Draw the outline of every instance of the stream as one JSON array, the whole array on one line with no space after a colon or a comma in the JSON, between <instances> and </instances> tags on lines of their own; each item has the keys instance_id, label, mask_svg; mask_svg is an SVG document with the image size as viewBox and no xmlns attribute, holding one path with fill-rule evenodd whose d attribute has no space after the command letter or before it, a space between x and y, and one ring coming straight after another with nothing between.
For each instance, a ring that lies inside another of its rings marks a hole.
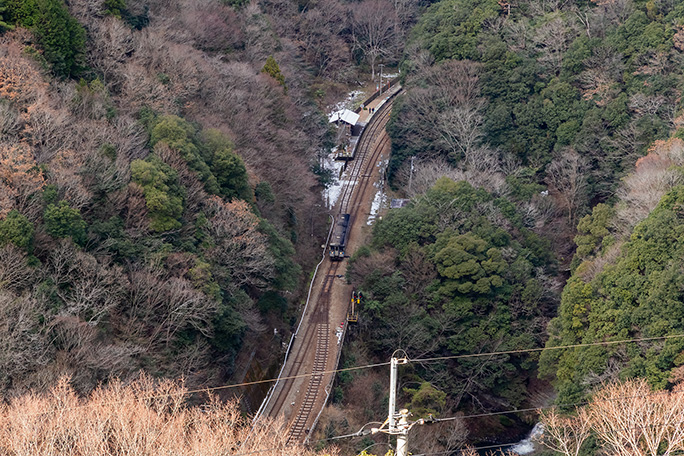
<instances>
[{"instance_id":1,"label":"stream","mask_svg":"<svg viewBox=\"0 0 684 456\"><path fill-rule=\"evenodd\" d=\"M527 437L514 445L480 451L480 455L486 455L493 451L496 455L497 450L507 451L511 451L521 456L530 455L536 450L536 446L532 438L539 436L543 431L543 427L541 423L537 423L530 432Z\"/></svg>"}]
</instances>

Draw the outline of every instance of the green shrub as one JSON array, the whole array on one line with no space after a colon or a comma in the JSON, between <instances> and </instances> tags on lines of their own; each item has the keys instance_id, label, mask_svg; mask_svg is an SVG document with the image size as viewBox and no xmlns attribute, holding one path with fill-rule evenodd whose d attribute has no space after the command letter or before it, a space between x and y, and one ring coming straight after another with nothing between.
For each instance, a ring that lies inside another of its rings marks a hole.
<instances>
[{"instance_id":1,"label":"green shrub","mask_svg":"<svg viewBox=\"0 0 684 456\"><path fill-rule=\"evenodd\" d=\"M3 220L0 220L0 245L4 245L11 243L18 247L30 252L33 247L34 229L33 225L26 217L15 210L11 210Z\"/></svg>"},{"instance_id":2,"label":"green shrub","mask_svg":"<svg viewBox=\"0 0 684 456\"><path fill-rule=\"evenodd\" d=\"M43 56L50 65L55 75L66 78L77 76L85 69L85 43L86 37L84 28L70 14L62 0L6 0L8 15L11 21L25 27L32 29L43 51Z\"/></svg>"},{"instance_id":3,"label":"green shrub","mask_svg":"<svg viewBox=\"0 0 684 456\"><path fill-rule=\"evenodd\" d=\"M43 216L47 232L54 237L62 238L71 237L73 241L80 245L84 245L86 238L86 224L81 215L79 209L71 208L67 202L63 200L56 204L49 204L45 211Z\"/></svg>"},{"instance_id":4,"label":"green shrub","mask_svg":"<svg viewBox=\"0 0 684 456\"><path fill-rule=\"evenodd\" d=\"M0 33L4 32L4 31L13 29L13 27L10 23L9 17L9 13L7 11L7 0L0 0Z\"/></svg>"},{"instance_id":5,"label":"green shrub","mask_svg":"<svg viewBox=\"0 0 684 456\"><path fill-rule=\"evenodd\" d=\"M287 93L287 87L285 83L285 78L280 69L278 64L273 56L269 56L266 61L262 69L262 72L267 74L276 80L283 88L285 93Z\"/></svg>"},{"instance_id":6,"label":"green shrub","mask_svg":"<svg viewBox=\"0 0 684 456\"><path fill-rule=\"evenodd\" d=\"M271 185L267 181L263 181L256 185L255 192L255 196L258 201L265 203L271 203L275 202L275 196L272 189Z\"/></svg>"},{"instance_id":7,"label":"green shrub","mask_svg":"<svg viewBox=\"0 0 684 456\"><path fill-rule=\"evenodd\" d=\"M168 165L162 162L158 157L151 156L145 160L136 160L131 163L131 173L133 181L139 184L143 189L151 221L149 226L155 231L160 232L181 228L180 218L183 212L184 190L178 183L177 172Z\"/></svg>"},{"instance_id":8,"label":"green shrub","mask_svg":"<svg viewBox=\"0 0 684 456\"><path fill-rule=\"evenodd\" d=\"M126 4L125 0L105 0L103 5L105 9L105 13L121 19L126 9Z\"/></svg>"}]
</instances>

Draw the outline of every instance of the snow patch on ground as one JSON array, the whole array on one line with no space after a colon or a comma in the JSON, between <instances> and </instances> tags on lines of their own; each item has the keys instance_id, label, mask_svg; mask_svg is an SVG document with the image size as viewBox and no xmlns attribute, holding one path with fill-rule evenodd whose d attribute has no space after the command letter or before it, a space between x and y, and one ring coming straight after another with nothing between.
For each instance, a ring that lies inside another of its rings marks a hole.
<instances>
[{"instance_id":1,"label":"snow patch on ground","mask_svg":"<svg viewBox=\"0 0 684 456\"><path fill-rule=\"evenodd\" d=\"M378 213L382 208L387 207L388 203L388 198L384 193L381 188L378 188L372 203L370 213L367 221L367 225L373 225L376 219ZM379 187L379 185L377 184L374 186Z\"/></svg>"},{"instance_id":2,"label":"snow patch on ground","mask_svg":"<svg viewBox=\"0 0 684 456\"><path fill-rule=\"evenodd\" d=\"M322 195L328 209L332 209L340 197L344 186L349 181L344 179L343 169L345 161L337 161L333 159L333 154L328 154L323 161L323 168L333 171L333 184L324 190ZM328 116L329 116L344 109L348 109L352 110L355 104L361 102L365 97L364 91L358 90L353 90L341 101L331 107L328 108Z\"/></svg>"},{"instance_id":3,"label":"snow patch on ground","mask_svg":"<svg viewBox=\"0 0 684 456\"><path fill-rule=\"evenodd\" d=\"M359 90L355 90L348 93L345 99L339 102L330 108L329 107L328 116L332 113L340 111L344 109L348 109L353 110L356 103L360 103L365 97L364 91Z\"/></svg>"},{"instance_id":4,"label":"snow patch on ground","mask_svg":"<svg viewBox=\"0 0 684 456\"><path fill-rule=\"evenodd\" d=\"M322 195L328 209L332 209L341 195L343 187L347 181L344 178L343 172L342 172L345 162L334 160L331 153L324 158L323 165L324 169L332 170L333 176L333 183L328 188L324 189Z\"/></svg>"},{"instance_id":5,"label":"snow patch on ground","mask_svg":"<svg viewBox=\"0 0 684 456\"><path fill-rule=\"evenodd\" d=\"M383 178L385 169L388 164L388 160L381 160L377 166L380 170L380 175L381 177L379 182L375 183L375 187L379 190L376 193L372 203L370 213L367 221L367 225L373 225L380 210L388 207L389 205L388 197L384 192L384 180Z\"/></svg>"}]
</instances>

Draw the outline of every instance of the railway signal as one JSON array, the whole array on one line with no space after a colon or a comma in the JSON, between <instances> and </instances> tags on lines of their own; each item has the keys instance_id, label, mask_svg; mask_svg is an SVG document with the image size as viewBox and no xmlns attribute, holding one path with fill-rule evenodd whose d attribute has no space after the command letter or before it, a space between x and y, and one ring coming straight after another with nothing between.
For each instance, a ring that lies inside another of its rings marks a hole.
<instances>
[{"instance_id":1,"label":"railway signal","mask_svg":"<svg viewBox=\"0 0 684 456\"><path fill-rule=\"evenodd\" d=\"M350 309L347 315L347 321L350 323L358 323L358 308L360 304L362 297L362 293L360 292L352 291L350 306Z\"/></svg>"}]
</instances>

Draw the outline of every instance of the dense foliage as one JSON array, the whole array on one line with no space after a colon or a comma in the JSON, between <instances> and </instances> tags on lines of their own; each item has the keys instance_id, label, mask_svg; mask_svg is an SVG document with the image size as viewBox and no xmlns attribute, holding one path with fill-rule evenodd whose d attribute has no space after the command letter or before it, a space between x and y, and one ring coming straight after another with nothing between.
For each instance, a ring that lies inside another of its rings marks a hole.
<instances>
[{"instance_id":1,"label":"dense foliage","mask_svg":"<svg viewBox=\"0 0 684 456\"><path fill-rule=\"evenodd\" d=\"M85 60L85 30L70 14L66 6L62 0L6 0L5 13L8 17L8 21L34 30L38 43L43 50L43 56L57 76L63 77L78 76L84 70Z\"/></svg>"},{"instance_id":2,"label":"dense foliage","mask_svg":"<svg viewBox=\"0 0 684 456\"><path fill-rule=\"evenodd\" d=\"M372 247L354 258L352 278L367 294L365 307L376 334L368 337L385 350L410 347L422 353L460 354L541 346L548 333L548 347L681 334L681 268L682 144L676 139L660 142L682 128L680 93L683 87L684 7L677 2L645 1L566 2L441 0L428 7L412 31L403 62L405 90L396 103L388 129L393 142L388 171L394 188L412 198L410 207L390 212L374 229ZM679 338L671 340L546 351L540 361L541 377L553 381L561 404L578 402L602 383L619 378L644 377L655 388L671 387L673 369L683 364L684 346ZM417 376L447 393L447 402L461 404L469 393L478 408L497 397L518 406L531 391L523 382L537 373L535 357L501 357L498 371L489 371L485 362L463 360L428 370L415 369ZM569 276L558 311L551 290L553 281L563 282ZM444 175L458 182L453 193L446 191ZM549 267L552 250L560 261L560 272ZM457 380L458 389L439 378L445 372Z\"/></svg>"},{"instance_id":3,"label":"dense foliage","mask_svg":"<svg viewBox=\"0 0 684 456\"><path fill-rule=\"evenodd\" d=\"M674 335L684 333L682 310L682 280L681 276L683 240L682 206L684 202L684 187L678 186L666 194L649 216L636 226L628 240L621 247L614 260L610 260L592 276L587 276L587 269L593 266L590 259L579 265L575 274L569 280L564 290L558 318L551 322L549 346ZM595 383L614 377L626 378L639 377L646 378L653 387L665 388L671 379L671 370L683 364L684 342L678 338L657 343L632 343L586 349L556 350L546 352L542 360L546 373L555 373L560 403L576 402ZM602 215L605 209L599 207L582 222L598 227L593 230L600 243L606 245L607 233ZM585 247L586 234L578 238ZM608 255L605 251L597 254L600 258Z\"/></svg>"},{"instance_id":4,"label":"dense foliage","mask_svg":"<svg viewBox=\"0 0 684 456\"><path fill-rule=\"evenodd\" d=\"M522 1L509 8L496 1L443 0L429 7L414 29L405 66L408 70L410 89L394 118L391 130L395 157L391 171L395 171L408 156L426 157L438 153L457 163L463 154L454 154L447 141L449 132L459 129L453 122L453 111L471 111L466 130L479 130L478 140L514 157L537 173L537 180L544 179L544 168L558 154L570 149L576 151L589 165L590 198L604 198L612 193L621 177L654 140L667 137L677 114L678 94L681 89L684 9L678 2L628 1L586 2L548 2ZM453 59L477 62L481 100L470 97L445 102L444 89L432 90L439 82L433 69L425 67L425 61L449 64ZM422 131L427 132L427 148L420 145ZM426 109L426 102L435 109Z\"/></svg>"},{"instance_id":5,"label":"dense foliage","mask_svg":"<svg viewBox=\"0 0 684 456\"><path fill-rule=\"evenodd\" d=\"M521 225L519 214L508 200L496 197L467 183L443 178L407 208L391 211L374 229L372 248L360 251L353 257L350 277L363 292L365 299L362 310L366 336L374 341L371 349L379 355L401 348L406 349L410 357L439 356L539 347L543 339L546 318L553 312L554 298L548 274L554 269L546 242ZM441 394L447 393L451 407L490 406L496 402L518 407L525 402L527 381L536 375L535 365L528 357L511 355L485 359L477 358L448 361L436 370L417 369L415 376L429 382ZM412 393L412 401L418 403L422 387ZM448 368L449 376L444 378L437 372ZM433 404L441 412L447 411L443 405ZM432 400L438 400L439 394L431 394ZM422 402L421 409L430 405Z\"/></svg>"},{"instance_id":6,"label":"dense foliage","mask_svg":"<svg viewBox=\"0 0 684 456\"><path fill-rule=\"evenodd\" d=\"M287 334L295 302L300 299L302 265L310 265L308 250L319 247L303 217L316 202L316 178L309 170L328 133L326 123L304 86L311 76L295 63L298 50L261 36L249 21L265 14L235 10L221 2L180 2L169 8L168 2L129 1L65 2L61 0L0 1L0 314L4 322L0 327L0 388L4 393L29 388L41 389L65 375L81 394L116 376L128 381L144 370L156 376L183 377L192 385L224 383L234 374L245 339L260 349L245 356L267 365L279 359L280 340L272 340L272 327ZM296 75L286 94L259 70L277 57L279 74ZM239 375L243 375L249 361L241 360ZM276 344L256 343L262 336Z\"/></svg>"}]
</instances>

